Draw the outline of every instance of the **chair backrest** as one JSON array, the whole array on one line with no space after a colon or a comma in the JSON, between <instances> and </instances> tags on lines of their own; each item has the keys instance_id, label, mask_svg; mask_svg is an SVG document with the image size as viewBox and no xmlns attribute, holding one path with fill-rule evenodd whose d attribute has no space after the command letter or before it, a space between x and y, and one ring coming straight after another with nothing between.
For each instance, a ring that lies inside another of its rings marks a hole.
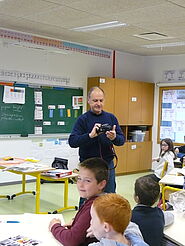
<instances>
[{"instance_id":1,"label":"chair backrest","mask_svg":"<svg viewBox=\"0 0 185 246\"><path fill-rule=\"evenodd\" d=\"M168 161L165 161L162 172L161 173L161 177L162 179L165 175L167 171L168 167Z\"/></svg>"},{"instance_id":2,"label":"chair backrest","mask_svg":"<svg viewBox=\"0 0 185 246\"><path fill-rule=\"evenodd\" d=\"M177 191L182 190L182 189L169 186L164 186L162 189L162 206L163 210L166 210L166 205L165 201L168 200L169 200L169 194L170 194Z\"/></svg>"}]
</instances>

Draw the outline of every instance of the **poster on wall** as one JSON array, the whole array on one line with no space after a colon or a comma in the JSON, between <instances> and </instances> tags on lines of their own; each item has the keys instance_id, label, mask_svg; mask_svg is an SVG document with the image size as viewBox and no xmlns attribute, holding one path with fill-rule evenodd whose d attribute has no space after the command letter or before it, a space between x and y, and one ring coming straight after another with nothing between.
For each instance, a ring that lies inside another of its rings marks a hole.
<instances>
[{"instance_id":1,"label":"poster on wall","mask_svg":"<svg viewBox=\"0 0 185 246\"><path fill-rule=\"evenodd\" d=\"M185 89L170 89L168 90L163 90L162 93L161 111L160 132L160 139L166 138L170 138L176 143L184 143L185 141L185 130L184 132L185 126Z\"/></svg>"}]
</instances>

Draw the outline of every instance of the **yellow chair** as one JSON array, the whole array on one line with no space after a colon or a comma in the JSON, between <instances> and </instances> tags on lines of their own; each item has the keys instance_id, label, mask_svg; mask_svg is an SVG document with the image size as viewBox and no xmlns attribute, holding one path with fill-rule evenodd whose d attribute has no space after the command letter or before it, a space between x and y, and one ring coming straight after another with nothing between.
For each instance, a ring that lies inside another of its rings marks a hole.
<instances>
[{"instance_id":1,"label":"yellow chair","mask_svg":"<svg viewBox=\"0 0 185 246\"><path fill-rule=\"evenodd\" d=\"M168 163L169 162L165 161L162 172L161 173L161 178L160 176L161 179L166 175L168 167ZM162 204L163 207L162 193L163 189L165 186L164 184L159 184L160 186L160 199L158 203L158 206Z\"/></svg>"},{"instance_id":2,"label":"yellow chair","mask_svg":"<svg viewBox=\"0 0 185 246\"><path fill-rule=\"evenodd\" d=\"M162 172L161 173L161 178L160 176L161 179L166 175L168 167L168 163L169 162L165 161ZM162 190L164 185L162 184L160 184L160 191L162 194Z\"/></svg>"},{"instance_id":3,"label":"yellow chair","mask_svg":"<svg viewBox=\"0 0 185 246\"><path fill-rule=\"evenodd\" d=\"M166 205L165 200L169 200L169 194L170 194L177 191L182 190L182 189L169 186L164 186L162 189L162 206L163 210L166 210Z\"/></svg>"},{"instance_id":4,"label":"yellow chair","mask_svg":"<svg viewBox=\"0 0 185 246\"><path fill-rule=\"evenodd\" d=\"M8 198L8 200L10 200L10 196L8 195L0 195L0 198Z\"/></svg>"},{"instance_id":5,"label":"yellow chair","mask_svg":"<svg viewBox=\"0 0 185 246\"><path fill-rule=\"evenodd\" d=\"M168 161L165 161L162 172L161 173L161 178L162 178L166 175L168 167Z\"/></svg>"}]
</instances>

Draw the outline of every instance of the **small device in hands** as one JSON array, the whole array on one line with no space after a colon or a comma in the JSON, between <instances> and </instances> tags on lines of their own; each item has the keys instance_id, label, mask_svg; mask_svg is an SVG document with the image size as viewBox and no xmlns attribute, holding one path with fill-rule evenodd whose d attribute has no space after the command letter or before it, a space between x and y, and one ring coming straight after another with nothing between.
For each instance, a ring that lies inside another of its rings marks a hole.
<instances>
[{"instance_id":1,"label":"small device in hands","mask_svg":"<svg viewBox=\"0 0 185 246\"><path fill-rule=\"evenodd\" d=\"M112 130L112 126L108 124L103 124L96 129L97 134L104 133L107 131L108 131Z\"/></svg>"}]
</instances>

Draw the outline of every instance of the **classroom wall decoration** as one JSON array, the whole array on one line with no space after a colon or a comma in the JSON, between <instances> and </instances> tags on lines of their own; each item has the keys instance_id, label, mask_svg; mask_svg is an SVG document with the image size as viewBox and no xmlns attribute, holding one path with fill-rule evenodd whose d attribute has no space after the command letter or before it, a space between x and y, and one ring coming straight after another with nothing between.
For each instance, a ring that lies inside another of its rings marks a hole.
<instances>
[{"instance_id":1,"label":"classroom wall decoration","mask_svg":"<svg viewBox=\"0 0 185 246\"><path fill-rule=\"evenodd\" d=\"M35 87L38 83L43 84L52 84L50 83L57 85L55 84L62 86L69 86L70 84L70 79L69 77L65 77L57 76L46 74L41 74L37 73L29 72L18 71L14 70L0 69L0 80L5 81L15 81L21 83L29 83L30 87L31 86L33 82Z\"/></svg>"},{"instance_id":2,"label":"classroom wall decoration","mask_svg":"<svg viewBox=\"0 0 185 246\"><path fill-rule=\"evenodd\" d=\"M78 44L64 41L51 39L43 37L41 37L27 33L20 32L9 30L5 30L7 29L0 28L0 38L7 39L11 40L13 44L14 43L24 46L27 44L26 48L32 48L38 45L40 46L65 50L68 50L74 52L78 52L83 54L97 56L110 59L112 54L111 50L100 49L83 45Z\"/></svg>"},{"instance_id":3,"label":"classroom wall decoration","mask_svg":"<svg viewBox=\"0 0 185 246\"><path fill-rule=\"evenodd\" d=\"M73 125L77 118L82 112L82 106L77 107L73 107L73 97L77 97L83 98L83 90L80 88L43 87L37 88L31 88L27 85L25 85L25 103L19 103L13 101L16 94L23 91L16 88L23 88L21 87L17 87L16 83L10 90L5 90L6 86L0 84L0 134L2 135L7 134L11 135L18 134L24 137L28 136L30 134L34 134L39 135L43 134L64 133L70 133L72 129ZM3 98L5 97L4 92L8 91L10 95L6 95L6 100L10 103L4 103Z\"/></svg>"},{"instance_id":4,"label":"classroom wall decoration","mask_svg":"<svg viewBox=\"0 0 185 246\"><path fill-rule=\"evenodd\" d=\"M181 143L181 144L185 143L185 130L184 132L185 126L185 87L161 87L160 90L159 104L160 108L159 113L159 131L158 136L159 136L158 140L166 138L170 138L176 143Z\"/></svg>"}]
</instances>

